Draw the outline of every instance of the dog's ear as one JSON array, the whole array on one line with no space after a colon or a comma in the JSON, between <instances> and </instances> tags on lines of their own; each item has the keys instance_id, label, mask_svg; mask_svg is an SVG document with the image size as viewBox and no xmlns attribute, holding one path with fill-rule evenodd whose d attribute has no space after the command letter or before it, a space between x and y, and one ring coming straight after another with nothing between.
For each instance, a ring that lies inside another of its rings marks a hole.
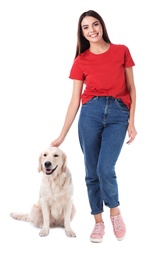
<instances>
[{"instance_id":1,"label":"dog's ear","mask_svg":"<svg viewBox=\"0 0 150 260\"><path fill-rule=\"evenodd\" d=\"M63 151L62 158L63 162L62 169L63 172L66 172L67 168L67 157L65 153Z\"/></svg>"},{"instance_id":2,"label":"dog's ear","mask_svg":"<svg viewBox=\"0 0 150 260\"><path fill-rule=\"evenodd\" d=\"M42 170L42 152L39 157L39 163L38 168L38 172L41 172Z\"/></svg>"}]
</instances>

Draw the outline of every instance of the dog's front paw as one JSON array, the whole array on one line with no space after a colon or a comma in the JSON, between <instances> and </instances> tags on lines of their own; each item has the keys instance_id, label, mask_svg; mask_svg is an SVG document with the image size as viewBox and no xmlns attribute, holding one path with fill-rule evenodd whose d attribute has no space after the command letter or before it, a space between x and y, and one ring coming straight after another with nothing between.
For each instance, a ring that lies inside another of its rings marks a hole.
<instances>
[{"instance_id":1,"label":"dog's front paw","mask_svg":"<svg viewBox=\"0 0 150 260\"><path fill-rule=\"evenodd\" d=\"M39 233L39 234L41 237L46 236L49 234L49 229L43 228L42 228L40 232Z\"/></svg>"},{"instance_id":2,"label":"dog's front paw","mask_svg":"<svg viewBox=\"0 0 150 260\"><path fill-rule=\"evenodd\" d=\"M65 230L66 235L69 237L76 237L76 235L72 229L68 230Z\"/></svg>"}]
</instances>

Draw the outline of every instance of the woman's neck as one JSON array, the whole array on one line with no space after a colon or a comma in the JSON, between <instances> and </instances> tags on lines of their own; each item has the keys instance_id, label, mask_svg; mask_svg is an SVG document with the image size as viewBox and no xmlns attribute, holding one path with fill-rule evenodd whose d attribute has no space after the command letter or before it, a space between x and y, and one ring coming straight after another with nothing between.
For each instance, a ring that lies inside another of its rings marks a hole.
<instances>
[{"instance_id":1,"label":"woman's neck","mask_svg":"<svg viewBox=\"0 0 150 260\"><path fill-rule=\"evenodd\" d=\"M105 52L109 49L110 45L110 44L106 42L101 42L103 43L94 43L90 44L90 48L89 49L91 53L97 54L101 54Z\"/></svg>"}]
</instances>

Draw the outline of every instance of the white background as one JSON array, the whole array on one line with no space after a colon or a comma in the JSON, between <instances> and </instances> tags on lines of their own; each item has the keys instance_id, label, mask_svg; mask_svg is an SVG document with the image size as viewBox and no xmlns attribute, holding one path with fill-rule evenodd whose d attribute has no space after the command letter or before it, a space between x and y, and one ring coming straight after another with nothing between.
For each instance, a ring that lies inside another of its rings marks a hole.
<instances>
[{"instance_id":1,"label":"white background","mask_svg":"<svg viewBox=\"0 0 150 260\"><path fill-rule=\"evenodd\" d=\"M150 129L149 122L149 74L150 47L149 26L150 22L148 0L138 1L128 0L124 1L118 0L95 0L77 1L59 0L52 1L40 0L1 0L0 5L0 123L0 158L1 162L0 185L0 218L1 228L0 259L13 259L17 260L32 259L79 259L88 257L94 259L143 259L150 260L149 243L150 226L149 221L149 200L150 196L149 183L149 133ZM56 228L51 230L49 236L43 238L39 237L39 230L28 223L13 220L8 214L13 211L29 212L30 208L38 199L38 192L42 174L37 172L39 154L59 135L64 120L72 89L72 81L68 78L74 57L76 47L77 25L78 19L81 13L90 9L98 11L105 21L109 36L112 42L124 44L128 46L135 62L134 74L137 91L137 105L135 123L138 134L133 144L129 146L125 143L116 168L118 179L121 207L122 213L127 226L127 238L119 243L114 237L109 217L109 210L105 208L104 217L106 232L102 244L94 244L90 242L89 237L94 225L94 220L90 213L84 178L85 177L83 159L78 140L77 127L78 114L65 141L60 147L67 154L69 167L72 173L74 185L74 197L77 213L72 223L72 227L76 233L77 238L67 238L63 229Z\"/></svg>"}]
</instances>

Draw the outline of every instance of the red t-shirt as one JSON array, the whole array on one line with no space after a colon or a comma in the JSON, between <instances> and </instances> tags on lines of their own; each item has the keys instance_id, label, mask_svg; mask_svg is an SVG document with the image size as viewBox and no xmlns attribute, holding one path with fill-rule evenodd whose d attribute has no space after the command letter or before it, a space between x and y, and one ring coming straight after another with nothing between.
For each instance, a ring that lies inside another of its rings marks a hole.
<instances>
[{"instance_id":1,"label":"red t-shirt","mask_svg":"<svg viewBox=\"0 0 150 260\"><path fill-rule=\"evenodd\" d=\"M125 76L125 68L134 66L135 64L131 56L129 49L125 45L113 44L111 42L109 49L105 53L99 54L95 54L91 53L89 49L77 56L74 60L70 73L69 78L73 79L78 80L84 81L85 87L83 92L81 96L82 104L86 103L90 99L95 96L111 96L115 98L119 98L130 108L130 95L127 90Z\"/></svg>"}]
</instances>

